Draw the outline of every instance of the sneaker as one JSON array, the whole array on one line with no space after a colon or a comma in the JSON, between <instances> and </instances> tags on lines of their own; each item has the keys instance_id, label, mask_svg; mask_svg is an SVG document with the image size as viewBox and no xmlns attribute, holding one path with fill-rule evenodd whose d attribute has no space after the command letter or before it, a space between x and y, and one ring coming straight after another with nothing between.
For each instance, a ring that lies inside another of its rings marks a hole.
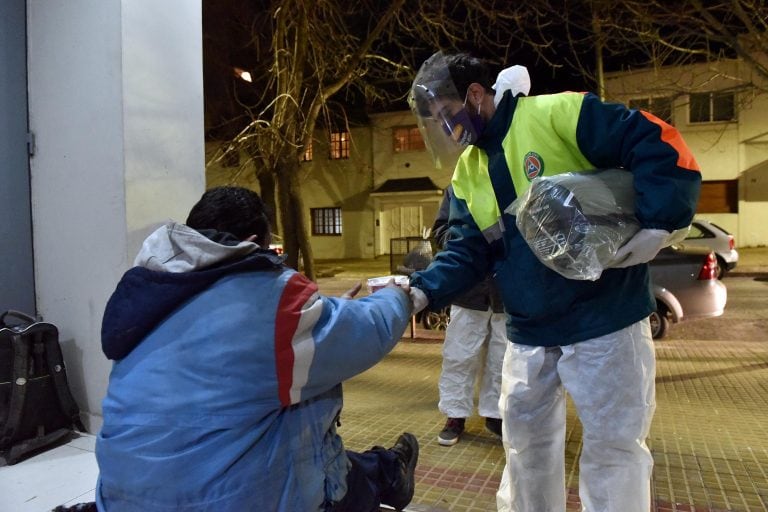
<instances>
[{"instance_id":1,"label":"sneaker","mask_svg":"<svg viewBox=\"0 0 768 512\"><path fill-rule=\"evenodd\" d=\"M460 436L463 432L465 427L465 418L449 418L447 420L443 429L438 436L438 444L445 446L454 446L459 440Z\"/></svg>"},{"instance_id":2,"label":"sneaker","mask_svg":"<svg viewBox=\"0 0 768 512\"><path fill-rule=\"evenodd\" d=\"M497 418L489 418L491 417L485 419L485 427L488 432L499 438L502 438L502 420Z\"/></svg>"},{"instance_id":3,"label":"sneaker","mask_svg":"<svg viewBox=\"0 0 768 512\"><path fill-rule=\"evenodd\" d=\"M406 432L399 437L395 444L390 450L397 454L400 464L400 473L398 477L390 490L382 495L381 503L394 507L396 510L401 511L410 503L414 495L415 483L415 468L417 463L419 452L419 446L416 437L412 434Z\"/></svg>"}]
</instances>

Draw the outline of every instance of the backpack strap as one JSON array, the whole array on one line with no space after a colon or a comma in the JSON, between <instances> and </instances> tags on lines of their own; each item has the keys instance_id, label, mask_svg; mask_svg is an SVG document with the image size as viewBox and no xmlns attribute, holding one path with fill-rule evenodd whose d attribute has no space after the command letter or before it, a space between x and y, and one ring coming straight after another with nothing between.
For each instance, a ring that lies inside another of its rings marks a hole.
<instances>
[{"instance_id":1,"label":"backpack strap","mask_svg":"<svg viewBox=\"0 0 768 512\"><path fill-rule=\"evenodd\" d=\"M4 447L10 444L15 435L21 420L27 393L29 345L22 335L23 334L15 331L11 338L12 347L14 355L13 360L13 366L11 378L11 389L8 416L0 434L0 447Z\"/></svg>"},{"instance_id":2,"label":"backpack strap","mask_svg":"<svg viewBox=\"0 0 768 512\"><path fill-rule=\"evenodd\" d=\"M6 310L0 317L0 327L7 326L5 319L8 316L16 317L25 321L25 324L30 324L34 323L40 319L36 318L19 311L15 310Z\"/></svg>"},{"instance_id":3,"label":"backpack strap","mask_svg":"<svg viewBox=\"0 0 768 512\"><path fill-rule=\"evenodd\" d=\"M64 414L70 418L73 425L81 432L85 432L86 430L81 420L79 408L71 394L69 389L65 366L59 342L58 329L53 324L41 322L33 325L32 328L40 330L43 337L43 342L45 346L45 354L47 366L54 383L54 387L61 407Z\"/></svg>"}]
</instances>

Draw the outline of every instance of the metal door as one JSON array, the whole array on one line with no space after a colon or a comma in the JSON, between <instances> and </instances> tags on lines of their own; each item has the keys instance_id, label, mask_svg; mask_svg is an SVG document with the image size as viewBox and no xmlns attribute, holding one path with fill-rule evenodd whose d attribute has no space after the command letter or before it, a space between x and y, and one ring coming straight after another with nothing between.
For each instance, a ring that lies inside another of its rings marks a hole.
<instances>
[{"instance_id":1,"label":"metal door","mask_svg":"<svg viewBox=\"0 0 768 512\"><path fill-rule=\"evenodd\" d=\"M36 313L35 301L29 167L28 132L26 42L26 13L25 0L1 0L0 5L0 95L0 313L9 309L16 309L32 314Z\"/></svg>"}]
</instances>

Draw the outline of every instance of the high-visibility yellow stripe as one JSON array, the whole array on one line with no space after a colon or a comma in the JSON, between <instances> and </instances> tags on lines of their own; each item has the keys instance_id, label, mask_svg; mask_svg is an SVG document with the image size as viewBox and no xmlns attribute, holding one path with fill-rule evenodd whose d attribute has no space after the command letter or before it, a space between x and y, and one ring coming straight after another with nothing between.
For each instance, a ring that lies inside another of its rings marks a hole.
<instances>
[{"instance_id":1,"label":"high-visibility yellow stripe","mask_svg":"<svg viewBox=\"0 0 768 512\"><path fill-rule=\"evenodd\" d=\"M555 95L546 95L518 98L510 129L502 141L502 147L517 197L521 195L529 188L532 178L526 171L526 155L533 154L541 164L541 176L550 176L566 172L578 172L595 168L581 152L577 144L576 132L580 111L585 95L578 93L564 93ZM485 152L474 146L470 146L462 153L456 166L452 181L455 196L465 201L474 220L487 239L496 237L499 232L497 228L501 215L488 171L488 158Z\"/></svg>"},{"instance_id":2,"label":"high-visibility yellow stripe","mask_svg":"<svg viewBox=\"0 0 768 512\"><path fill-rule=\"evenodd\" d=\"M462 153L456 166L452 180L454 195L465 201L476 225L483 231L496 223L500 215L488 170L488 158L485 152L474 146L470 146Z\"/></svg>"}]
</instances>

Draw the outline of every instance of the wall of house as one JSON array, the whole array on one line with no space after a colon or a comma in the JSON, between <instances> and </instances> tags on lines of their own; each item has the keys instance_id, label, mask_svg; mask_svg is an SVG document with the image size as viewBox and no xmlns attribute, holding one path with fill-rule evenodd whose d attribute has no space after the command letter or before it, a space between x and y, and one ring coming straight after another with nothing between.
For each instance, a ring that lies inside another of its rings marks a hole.
<instances>
[{"instance_id":1,"label":"wall of house","mask_svg":"<svg viewBox=\"0 0 768 512\"><path fill-rule=\"evenodd\" d=\"M305 221L311 226L310 208L319 208L340 207L342 211L342 236L315 235L310 237L315 259L361 258L373 258L373 210L368 201L368 193L371 187L373 172L371 153L371 127L351 127L350 155L348 159L330 159L328 133L324 130L317 130L313 142L313 161L301 163L301 188L305 209Z\"/></svg>"},{"instance_id":2,"label":"wall of house","mask_svg":"<svg viewBox=\"0 0 768 512\"><path fill-rule=\"evenodd\" d=\"M339 236L310 236L315 259L370 258L388 252L388 244L376 242L381 224L382 200L374 200L369 194L388 180L429 176L438 187L443 188L450 182L452 170L435 170L429 151L419 150L396 153L393 148L393 127L414 125L415 121L410 111L373 114L370 126L350 128L352 140L349 159L330 159L327 131L318 130L313 141L313 161L302 162L300 180L307 225L311 225L310 209L315 208L342 207L343 234ZM229 184L235 184L259 190L252 163L243 155L240 163L232 167L225 167L223 161L216 157L220 143L208 143L207 148L207 187ZM409 235L418 236L423 227L431 227L439 205L441 194L437 191L430 195L402 193L384 201L386 207L409 205L418 209L420 221Z\"/></svg>"},{"instance_id":3,"label":"wall of house","mask_svg":"<svg viewBox=\"0 0 768 512\"><path fill-rule=\"evenodd\" d=\"M740 200L739 204L740 216L739 238L736 242L743 246L761 246L768 245L768 223L764 222L768 215L768 124L766 120L768 116L768 81L752 72L748 73L741 73L761 86L761 90L755 89L742 92L742 103L744 107L740 112L739 151L738 158L741 163Z\"/></svg>"},{"instance_id":4,"label":"wall of house","mask_svg":"<svg viewBox=\"0 0 768 512\"><path fill-rule=\"evenodd\" d=\"M739 187L738 213L724 213L698 212L696 216L713 221L733 233L739 246L763 246L768 244L768 227L762 220L768 216L768 128L765 123L768 113L768 83L756 75L743 61L729 60L713 64L705 64L676 68L643 69L627 73L612 73L607 76L606 85L608 99L627 103L632 98L647 96L674 96L673 122L694 154L701 168L703 181L738 180ZM720 90L736 90L737 122L689 123L689 91L704 92Z\"/></svg>"},{"instance_id":5,"label":"wall of house","mask_svg":"<svg viewBox=\"0 0 768 512\"><path fill-rule=\"evenodd\" d=\"M111 364L101 352L100 329L104 307L122 274L130 267L145 235L167 218L181 219L204 190L201 16L201 1L104 0L100 1L72 0L65 2L28 2L28 62L30 127L36 136L36 153L30 161L34 250L38 309L45 319L59 326L72 391L83 413L86 426L93 433L101 427L101 401L105 395Z\"/></svg>"},{"instance_id":6,"label":"wall of house","mask_svg":"<svg viewBox=\"0 0 768 512\"><path fill-rule=\"evenodd\" d=\"M419 150L399 152L394 151L393 135L392 131L395 127L415 125L416 121L411 111L399 111L372 115L374 146L373 158L375 165L374 188L389 179L415 178L425 176L430 178L439 188L444 188L449 184L453 169L435 169L431 154L426 150Z\"/></svg>"},{"instance_id":7,"label":"wall of house","mask_svg":"<svg viewBox=\"0 0 768 512\"><path fill-rule=\"evenodd\" d=\"M374 174L374 189L391 179L428 178L441 190L436 191L406 192L374 197L373 201L375 213L374 223L376 227L374 243L377 255L390 253L390 239L405 236L420 236L425 228L431 228L438 210L442 195L440 191L449 185L453 169L436 169L431 155L427 149L418 149L398 152L394 151L394 139L393 128L415 126L416 121L411 111L397 111L372 115L372 121ZM394 225L399 225L400 229L397 233L390 229ZM400 220L393 222L393 216L401 216Z\"/></svg>"}]
</instances>

